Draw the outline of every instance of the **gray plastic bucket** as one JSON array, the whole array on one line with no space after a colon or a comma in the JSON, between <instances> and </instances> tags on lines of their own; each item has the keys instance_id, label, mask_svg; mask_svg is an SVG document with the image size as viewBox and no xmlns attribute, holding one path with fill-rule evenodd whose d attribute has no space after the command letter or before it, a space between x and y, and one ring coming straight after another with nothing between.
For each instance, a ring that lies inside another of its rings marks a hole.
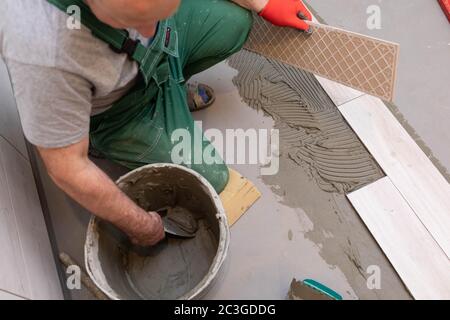
<instances>
[{"instance_id":1,"label":"gray plastic bucket","mask_svg":"<svg viewBox=\"0 0 450 320\"><path fill-rule=\"evenodd\" d=\"M115 227L93 216L88 227L85 248L85 263L88 274L97 286L110 298L116 300L141 299L175 299L188 300L201 298L210 288L218 276L228 253L230 234L226 215L219 197L211 185L201 175L185 167L169 164L153 164L135 170L120 178L117 182L118 187L134 199L140 206L149 211L166 206L180 206L196 212L205 228L201 236L197 235L196 240L167 239L161 244L155 247L154 252L149 256L137 258L138 262L124 249L118 245L124 236ZM183 267L178 266L178 252L169 252L173 247L188 248L182 254ZM197 254L188 255L198 249L198 257L207 257L196 260ZM177 243L173 241L198 241L194 243L183 242ZM146 192L151 192L151 196L146 197ZM208 239L203 246L202 239Z\"/></svg>"}]
</instances>

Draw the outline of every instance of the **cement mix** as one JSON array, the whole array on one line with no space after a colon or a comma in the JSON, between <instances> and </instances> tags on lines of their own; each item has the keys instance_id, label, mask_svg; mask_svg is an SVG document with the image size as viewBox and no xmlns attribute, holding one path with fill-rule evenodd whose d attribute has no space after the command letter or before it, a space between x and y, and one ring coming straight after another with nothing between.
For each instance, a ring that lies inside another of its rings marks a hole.
<instances>
[{"instance_id":1,"label":"cement mix","mask_svg":"<svg viewBox=\"0 0 450 320\"><path fill-rule=\"evenodd\" d=\"M240 71L234 81L245 102L254 108L261 109L275 120L275 128L279 129L282 143L281 148L288 154L289 158L298 164L307 164L311 173L321 188L325 191L343 193L349 192L376 180L383 176L382 171L351 129L313 75L309 73L275 61L267 59L259 55L244 50L230 59L230 65Z\"/></svg>"},{"instance_id":2,"label":"cement mix","mask_svg":"<svg viewBox=\"0 0 450 320\"><path fill-rule=\"evenodd\" d=\"M197 177L175 167L164 166L159 168L141 168L120 179L118 185L129 197L143 209L147 211L158 211L163 208L167 208L166 213L169 219L183 228L196 232L195 237L189 239L172 237L168 235L165 240L155 246L147 248L136 247L129 243L128 237L109 223L98 220L93 229L98 236L98 264L90 264L90 268L101 268L101 270L95 270L95 274L102 274L106 280L104 284L112 289L115 296L121 299L149 299L156 300L177 299L190 295L203 280L210 274L216 256L224 253L223 246L219 246L219 242L224 242L224 236L219 224L219 211L214 200L217 195L212 193ZM88 248L95 248L97 244L91 244L88 240Z\"/></svg>"},{"instance_id":3,"label":"cement mix","mask_svg":"<svg viewBox=\"0 0 450 320\"><path fill-rule=\"evenodd\" d=\"M346 128L346 123L320 87L315 87L316 93L310 91L311 85L305 85L305 92L325 100L319 104L316 99L307 100L302 94L301 88L297 89L296 94L290 93L291 99L302 102L297 106L298 112L293 108L293 118L303 115L309 116L307 125L303 127L298 122L292 125L287 117L283 118L266 101L275 100L271 94L257 96L259 81L271 86L289 82L281 75L276 82L261 80L261 70L267 69L272 62L255 56L245 62L251 67L238 67L237 71L223 63L195 77L195 81L211 85L217 93L217 102L209 109L195 115L197 120L202 120L204 129L217 128L235 129L239 128L268 129L281 126L284 120L297 131L304 130L305 134L291 138L281 135L280 171L272 176L261 176L257 165L232 165L232 167L253 181L262 193L262 197L232 229L232 240L230 250L230 266L225 273L223 281L218 282L208 297L218 299L231 297L240 298L285 298L293 278L301 279L310 278L316 280L337 291L346 299L410 299L408 292L372 236L345 196L344 191L360 187L383 174L352 131L348 130L348 136L353 145L344 149L345 161L349 161L348 150L357 150L362 158L370 164L371 170L362 170L363 174L345 184L345 173L341 173L344 179L337 177L331 182L316 171L317 164L312 161L291 158L290 152L293 148L304 145L304 139L315 133L327 143L327 131L318 131L326 126L318 124L314 115L317 110L327 110L332 115L334 107L337 127ZM257 80L240 86L240 93L231 81L237 83L246 77ZM258 61L263 63L260 72L252 75L250 71ZM236 60L243 57L232 57L230 64L236 66ZM373 285L374 279L380 279L380 286ZM310 132L309 123L316 126ZM264 111L265 106L270 112Z\"/></svg>"}]
</instances>

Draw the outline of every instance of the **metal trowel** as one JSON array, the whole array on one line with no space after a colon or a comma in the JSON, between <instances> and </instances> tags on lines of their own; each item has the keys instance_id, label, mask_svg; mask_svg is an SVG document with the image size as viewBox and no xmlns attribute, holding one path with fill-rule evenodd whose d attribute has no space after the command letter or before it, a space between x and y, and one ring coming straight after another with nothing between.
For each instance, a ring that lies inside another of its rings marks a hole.
<instances>
[{"instance_id":1,"label":"metal trowel","mask_svg":"<svg viewBox=\"0 0 450 320\"><path fill-rule=\"evenodd\" d=\"M166 235L173 238L186 239L191 239L196 236L197 228L196 224L193 228L184 228L178 223L172 220L169 214L169 210L174 210L171 208L166 207L155 211L161 216L161 217ZM122 246L127 249L139 255L144 257L149 256L153 254L157 248L153 247L145 247L129 243L127 239L125 246L122 241Z\"/></svg>"},{"instance_id":2,"label":"metal trowel","mask_svg":"<svg viewBox=\"0 0 450 320\"><path fill-rule=\"evenodd\" d=\"M104 231L105 237L107 236L111 238L118 247L124 252L133 252L144 257L153 255L164 247L166 242L162 241L161 245L145 247L133 244L127 235L112 224L111 224L104 221L99 223L101 223L101 227ZM165 233L172 238L187 239L195 238L198 228L188 228L189 226L182 228L183 226L170 219L170 217L167 213L168 209L156 211L161 215Z\"/></svg>"},{"instance_id":3,"label":"metal trowel","mask_svg":"<svg viewBox=\"0 0 450 320\"><path fill-rule=\"evenodd\" d=\"M172 214L176 209L169 207L165 207L155 211L161 216L164 227L164 230L167 235L174 236L180 238L195 238L197 230L197 225L193 226L185 226L180 222L177 223L173 218Z\"/></svg>"},{"instance_id":4,"label":"metal trowel","mask_svg":"<svg viewBox=\"0 0 450 320\"><path fill-rule=\"evenodd\" d=\"M164 228L164 230L166 234L180 238L193 238L196 236L196 232L188 232L183 229L175 223L172 221L166 216L161 218L163 222Z\"/></svg>"}]
</instances>

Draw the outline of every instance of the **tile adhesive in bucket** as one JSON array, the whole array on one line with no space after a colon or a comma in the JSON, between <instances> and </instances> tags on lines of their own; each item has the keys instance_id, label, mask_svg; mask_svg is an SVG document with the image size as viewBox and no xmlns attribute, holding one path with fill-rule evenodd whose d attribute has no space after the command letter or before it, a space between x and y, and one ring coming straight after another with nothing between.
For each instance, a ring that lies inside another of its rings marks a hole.
<instances>
[{"instance_id":1,"label":"tile adhesive in bucket","mask_svg":"<svg viewBox=\"0 0 450 320\"><path fill-rule=\"evenodd\" d=\"M141 207L149 212L165 207L172 207L195 218L197 229L196 237L192 239L179 239L168 237L158 245L149 249L144 256L126 248L127 237L112 225L93 216L89 225L85 247L86 268L89 274L99 288L112 299L192 299L201 297L213 283L225 259L229 243L229 229L226 216L218 195L205 179L193 171L176 165L151 165L136 170L119 179L117 185Z\"/></svg>"}]
</instances>

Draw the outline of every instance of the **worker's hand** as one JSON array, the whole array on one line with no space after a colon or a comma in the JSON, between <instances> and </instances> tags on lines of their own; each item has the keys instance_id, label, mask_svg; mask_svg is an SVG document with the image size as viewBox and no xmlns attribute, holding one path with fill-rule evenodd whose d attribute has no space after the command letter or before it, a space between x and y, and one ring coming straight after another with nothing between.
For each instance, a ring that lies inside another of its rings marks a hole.
<instances>
[{"instance_id":1,"label":"worker's hand","mask_svg":"<svg viewBox=\"0 0 450 320\"><path fill-rule=\"evenodd\" d=\"M161 218L159 214L154 212L150 212L143 216L140 222L138 230L133 230L133 232L129 235L131 242L135 245L146 247L155 245L161 241L165 238L165 233L163 223Z\"/></svg>"},{"instance_id":2,"label":"worker's hand","mask_svg":"<svg viewBox=\"0 0 450 320\"><path fill-rule=\"evenodd\" d=\"M258 14L266 20L277 26L287 27L291 27L299 29L304 31L308 31L311 27L304 21L307 20L312 21L312 16L311 14L301 0L269 0L267 4L264 9Z\"/></svg>"}]
</instances>

